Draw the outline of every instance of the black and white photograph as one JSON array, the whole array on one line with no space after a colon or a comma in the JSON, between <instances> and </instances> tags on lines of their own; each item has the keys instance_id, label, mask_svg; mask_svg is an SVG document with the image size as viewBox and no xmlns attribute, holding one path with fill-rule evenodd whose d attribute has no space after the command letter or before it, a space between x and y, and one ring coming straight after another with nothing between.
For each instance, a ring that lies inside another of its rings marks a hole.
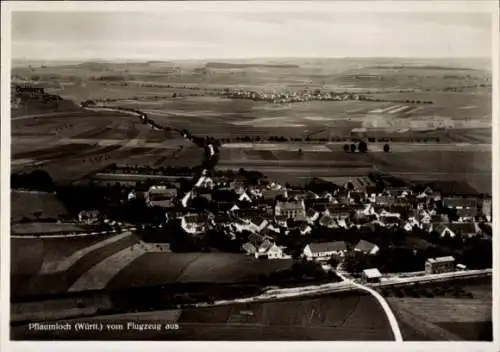
<instances>
[{"instance_id":1,"label":"black and white photograph","mask_svg":"<svg viewBox=\"0 0 500 352\"><path fill-rule=\"evenodd\" d=\"M1 93L10 115L2 115L2 129L9 124L8 149L2 144L2 157L10 158L10 190L5 188L10 206L1 235L8 238L10 341L292 341L481 342L493 344L498 321L494 322L493 197L498 177L493 178L493 129L495 25L499 6L491 1L455 2L451 0L386 3L379 1L235 2L159 2L143 7L133 1L95 6L74 2L9 8L10 72L10 93Z\"/></svg>"}]
</instances>

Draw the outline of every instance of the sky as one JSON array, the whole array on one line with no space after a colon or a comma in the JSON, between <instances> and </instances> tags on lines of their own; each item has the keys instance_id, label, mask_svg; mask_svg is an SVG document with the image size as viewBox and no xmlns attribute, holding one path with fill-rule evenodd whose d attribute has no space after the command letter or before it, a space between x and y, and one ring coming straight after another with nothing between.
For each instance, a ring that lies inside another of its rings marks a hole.
<instances>
[{"instance_id":1,"label":"sky","mask_svg":"<svg viewBox=\"0 0 500 352\"><path fill-rule=\"evenodd\" d=\"M13 59L42 60L85 60L90 59L123 60L216 59L275 57L382 57L437 58L490 57L491 53L491 27L492 19L488 13L432 13L414 12L398 13L376 12L337 12L333 7L315 6L306 7L299 11L293 11L284 6L276 7L264 7L251 11L246 8L231 7L222 11L212 8L196 8L186 9L178 6L169 10L149 12L34 12L18 11L12 13L11 42Z\"/></svg>"}]
</instances>

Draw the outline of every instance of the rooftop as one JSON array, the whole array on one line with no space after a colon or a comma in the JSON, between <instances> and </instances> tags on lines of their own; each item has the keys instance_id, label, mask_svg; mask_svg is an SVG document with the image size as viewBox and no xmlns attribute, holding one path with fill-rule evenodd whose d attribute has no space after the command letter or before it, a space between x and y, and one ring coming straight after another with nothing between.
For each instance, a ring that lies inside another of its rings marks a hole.
<instances>
[{"instance_id":1,"label":"rooftop","mask_svg":"<svg viewBox=\"0 0 500 352\"><path fill-rule=\"evenodd\" d=\"M280 207L283 210L289 210L300 209L304 209L304 203L301 201L278 201L276 205L276 207Z\"/></svg>"},{"instance_id":2,"label":"rooftop","mask_svg":"<svg viewBox=\"0 0 500 352\"><path fill-rule=\"evenodd\" d=\"M367 269L363 270L363 274L368 278L380 278L382 275L378 269L374 268L369 268L371 269Z\"/></svg>"},{"instance_id":3,"label":"rooftop","mask_svg":"<svg viewBox=\"0 0 500 352\"><path fill-rule=\"evenodd\" d=\"M341 241L337 241L333 242L313 243L309 244L310 251L314 253L326 252L339 251L343 251L347 249L346 244L345 242Z\"/></svg>"},{"instance_id":4,"label":"rooftop","mask_svg":"<svg viewBox=\"0 0 500 352\"><path fill-rule=\"evenodd\" d=\"M452 256L446 256L444 257L430 258L427 260L431 263L436 263L451 262L455 261L455 258Z\"/></svg>"},{"instance_id":5,"label":"rooftop","mask_svg":"<svg viewBox=\"0 0 500 352\"><path fill-rule=\"evenodd\" d=\"M377 247L376 245L370 242L364 240L360 240L356 246L355 249L362 251L370 252L373 248Z\"/></svg>"}]
</instances>

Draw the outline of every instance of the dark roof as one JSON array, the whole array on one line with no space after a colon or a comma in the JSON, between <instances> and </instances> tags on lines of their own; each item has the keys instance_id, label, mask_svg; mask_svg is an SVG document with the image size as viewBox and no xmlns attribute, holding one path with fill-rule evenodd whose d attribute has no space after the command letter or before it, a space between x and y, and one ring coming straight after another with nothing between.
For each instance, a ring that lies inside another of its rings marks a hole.
<instances>
[{"instance_id":1,"label":"dark roof","mask_svg":"<svg viewBox=\"0 0 500 352\"><path fill-rule=\"evenodd\" d=\"M475 217L477 214L477 209L475 208L471 208L469 209L458 209L457 211L457 215L460 217Z\"/></svg>"},{"instance_id":2,"label":"dark roof","mask_svg":"<svg viewBox=\"0 0 500 352\"><path fill-rule=\"evenodd\" d=\"M277 196L284 196L285 194L284 190L272 190L264 189L262 192L262 198L267 200L272 199L274 200Z\"/></svg>"},{"instance_id":3,"label":"dark roof","mask_svg":"<svg viewBox=\"0 0 500 352\"><path fill-rule=\"evenodd\" d=\"M287 210L302 209L304 208L304 204L300 201L278 201L276 205L276 206L282 208L280 209Z\"/></svg>"},{"instance_id":4,"label":"dark roof","mask_svg":"<svg viewBox=\"0 0 500 352\"><path fill-rule=\"evenodd\" d=\"M433 181L431 182L427 182L427 185L431 187L435 191L439 192L444 196L449 195L472 196L476 196L480 194L471 186L467 182L463 181Z\"/></svg>"},{"instance_id":5,"label":"dark roof","mask_svg":"<svg viewBox=\"0 0 500 352\"><path fill-rule=\"evenodd\" d=\"M391 196L383 195L379 196L376 196L375 201L376 204L385 205L392 205L396 203L396 198Z\"/></svg>"},{"instance_id":6,"label":"dark roof","mask_svg":"<svg viewBox=\"0 0 500 352\"><path fill-rule=\"evenodd\" d=\"M149 193L150 199L160 198L163 197L168 197L173 198L177 196L178 192L179 191L175 188L167 188L163 189L159 188L161 189L150 189Z\"/></svg>"},{"instance_id":7,"label":"dark roof","mask_svg":"<svg viewBox=\"0 0 500 352\"><path fill-rule=\"evenodd\" d=\"M310 217L314 216L317 212L315 209L311 208L309 208L308 210L307 208L306 214L309 218Z\"/></svg>"},{"instance_id":8,"label":"dark roof","mask_svg":"<svg viewBox=\"0 0 500 352\"><path fill-rule=\"evenodd\" d=\"M341 251L342 251L347 249L346 244L344 241L337 241L333 242L313 243L309 244L312 253L322 252Z\"/></svg>"},{"instance_id":9,"label":"dark roof","mask_svg":"<svg viewBox=\"0 0 500 352\"><path fill-rule=\"evenodd\" d=\"M452 231L456 234L468 234L477 233L476 227L475 227L473 223L451 223L447 225L450 229Z\"/></svg>"},{"instance_id":10,"label":"dark roof","mask_svg":"<svg viewBox=\"0 0 500 352\"><path fill-rule=\"evenodd\" d=\"M449 197L444 197L443 200L443 204L445 207L452 208L462 207L465 208L469 207L472 208L477 208L477 200L473 198L450 197Z\"/></svg>"},{"instance_id":11,"label":"dark roof","mask_svg":"<svg viewBox=\"0 0 500 352\"><path fill-rule=\"evenodd\" d=\"M360 240L356 246L355 249L357 249L364 252L369 252L375 248L377 246L374 244L364 240Z\"/></svg>"},{"instance_id":12,"label":"dark roof","mask_svg":"<svg viewBox=\"0 0 500 352\"><path fill-rule=\"evenodd\" d=\"M195 223L199 224L206 223L208 220L207 216L204 214L188 214L184 216L185 220L185 221L191 223Z\"/></svg>"},{"instance_id":13,"label":"dark roof","mask_svg":"<svg viewBox=\"0 0 500 352\"><path fill-rule=\"evenodd\" d=\"M327 215L323 215L319 220L319 224L323 226L335 225L337 224L335 220L331 217Z\"/></svg>"}]
</instances>

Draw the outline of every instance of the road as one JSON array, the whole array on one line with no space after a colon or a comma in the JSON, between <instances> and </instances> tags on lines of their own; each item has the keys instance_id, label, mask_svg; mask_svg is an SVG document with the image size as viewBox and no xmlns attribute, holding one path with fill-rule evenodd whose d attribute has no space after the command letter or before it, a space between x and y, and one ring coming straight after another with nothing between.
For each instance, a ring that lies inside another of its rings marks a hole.
<instances>
[{"instance_id":1,"label":"road","mask_svg":"<svg viewBox=\"0 0 500 352\"><path fill-rule=\"evenodd\" d=\"M392 332L396 342L402 342L403 340L402 334L398 323L396 318L389 305L382 295L381 296L378 292L351 279L349 279L341 273L337 271L337 275L343 279L344 281L349 283L356 287L373 295L377 300L383 309L387 317L392 330Z\"/></svg>"}]
</instances>

